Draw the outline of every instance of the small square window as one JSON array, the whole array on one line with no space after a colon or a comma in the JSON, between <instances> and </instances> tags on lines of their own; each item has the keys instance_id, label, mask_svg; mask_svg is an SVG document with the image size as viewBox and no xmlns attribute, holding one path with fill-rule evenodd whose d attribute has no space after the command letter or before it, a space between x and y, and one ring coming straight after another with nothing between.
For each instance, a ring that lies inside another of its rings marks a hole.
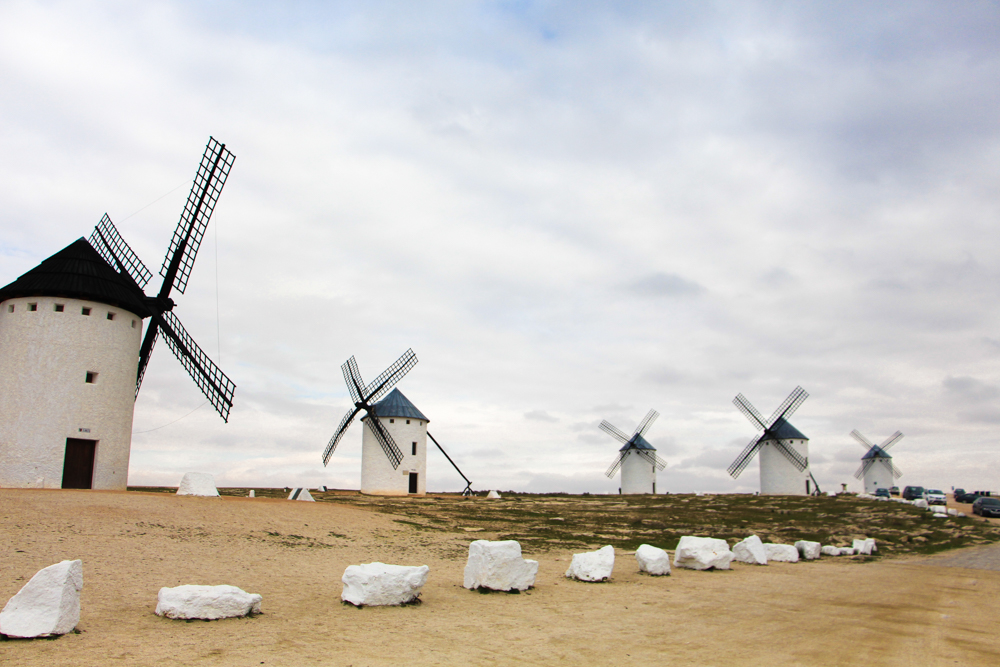
<instances>
[{"instance_id":1,"label":"small square window","mask_svg":"<svg viewBox=\"0 0 1000 667\"><path fill-rule=\"evenodd\" d=\"M29 303L28 306L28 310L32 312L38 311L37 310L37 303Z\"/></svg>"},{"instance_id":2,"label":"small square window","mask_svg":"<svg viewBox=\"0 0 1000 667\"><path fill-rule=\"evenodd\" d=\"M15 309L15 306L12 304L11 303L8 307L8 312L13 313Z\"/></svg>"},{"instance_id":3,"label":"small square window","mask_svg":"<svg viewBox=\"0 0 1000 667\"><path fill-rule=\"evenodd\" d=\"M394 419L392 419L390 418L389 422L392 423L394 423Z\"/></svg>"},{"instance_id":4,"label":"small square window","mask_svg":"<svg viewBox=\"0 0 1000 667\"><path fill-rule=\"evenodd\" d=\"M87 307L83 307L81 310L82 315L87 316L91 315L91 308Z\"/></svg>"},{"instance_id":5,"label":"small square window","mask_svg":"<svg viewBox=\"0 0 1000 667\"><path fill-rule=\"evenodd\" d=\"M407 419L406 422L406 424L410 424L411 423L409 419Z\"/></svg>"},{"instance_id":6,"label":"small square window","mask_svg":"<svg viewBox=\"0 0 1000 667\"><path fill-rule=\"evenodd\" d=\"M55 304L54 307L54 311L57 312L64 312L64 304Z\"/></svg>"},{"instance_id":7,"label":"small square window","mask_svg":"<svg viewBox=\"0 0 1000 667\"><path fill-rule=\"evenodd\" d=\"M86 372L85 383L92 384L96 383L97 378L98 374L97 372L88 371Z\"/></svg>"},{"instance_id":8,"label":"small square window","mask_svg":"<svg viewBox=\"0 0 1000 667\"><path fill-rule=\"evenodd\" d=\"M115 316L115 313L111 312L108 312L107 315L107 320L114 320Z\"/></svg>"},{"instance_id":9,"label":"small square window","mask_svg":"<svg viewBox=\"0 0 1000 667\"><path fill-rule=\"evenodd\" d=\"M412 442L412 455L414 455L414 457L417 453L417 442Z\"/></svg>"}]
</instances>

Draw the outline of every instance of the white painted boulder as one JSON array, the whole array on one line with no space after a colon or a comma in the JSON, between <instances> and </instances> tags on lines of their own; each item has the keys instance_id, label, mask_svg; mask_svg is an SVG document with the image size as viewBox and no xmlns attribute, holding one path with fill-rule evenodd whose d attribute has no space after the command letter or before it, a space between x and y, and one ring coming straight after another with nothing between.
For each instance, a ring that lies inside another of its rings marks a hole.
<instances>
[{"instance_id":1,"label":"white painted boulder","mask_svg":"<svg viewBox=\"0 0 1000 667\"><path fill-rule=\"evenodd\" d=\"M862 555L870 555L878 550L877 549L874 538L867 538L862 540L856 539L853 540L852 546L855 553Z\"/></svg>"},{"instance_id":2,"label":"white painted boulder","mask_svg":"<svg viewBox=\"0 0 1000 667\"><path fill-rule=\"evenodd\" d=\"M495 490L490 490L485 498L490 499L501 499L501 497L499 493Z\"/></svg>"},{"instance_id":3,"label":"white painted boulder","mask_svg":"<svg viewBox=\"0 0 1000 667\"><path fill-rule=\"evenodd\" d=\"M525 590L533 588L538 569L538 561L523 559L520 544L514 540L499 541L477 540L470 544L468 558L464 573L464 587L473 590L481 588L499 591Z\"/></svg>"},{"instance_id":4,"label":"white painted boulder","mask_svg":"<svg viewBox=\"0 0 1000 667\"><path fill-rule=\"evenodd\" d=\"M692 536L682 536L675 551L674 566L689 569L699 570L720 569L730 569L730 564L734 556L725 540Z\"/></svg>"},{"instance_id":5,"label":"white painted boulder","mask_svg":"<svg viewBox=\"0 0 1000 667\"><path fill-rule=\"evenodd\" d=\"M735 560L743 563L759 565L767 565L767 556L766 551L762 542L758 536L752 535L733 546L732 551Z\"/></svg>"},{"instance_id":6,"label":"white painted boulder","mask_svg":"<svg viewBox=\"0 0 1000 667\"><path fill-rule=\"evenodd\" d=\"M159 590L157 598L156 615L162 616L172 619L187 619L216 620L225 618L244 617L261 613L262 596L258 594L250 594L237 587L229 585L182 585L175 587L164 587Z\"/></svg>"},{"instance_id":7,"label":"white painted boulder","mask_svg":"<svg viewBox=\"0 0 1000 667\"><path fill-rule=\"evenodd\" d=\"M429 566L401 566L374 562L367 564L348 566L342 578L343 585L342 600L356 606L392 606L405 604L417 601L426 582L429 570Z\"/></svg>"},{"instance_id":8,"label":"white painted boulder","mask_svg":"<svg viewBox=\"0 0 1000 667\"><path fill-rule=\"evenodd\" d=\"M184 474L177 491L175 495L186 495L212 497L218 497L219 494L215 484L213 475L206 473L189 472Z\"/></svg>"},{"instance_id":9,"label":"white painted boulder","mask_svg":"<svg viewBox=\"0 0 1000 667\"><path fill-rule=\"evenodd\" d=\"M287 500L293 500L315 502L315 501L307 488L295 488L290 493Z\"/></svg>"},{"instance_id":10,"label":"white painted boulder","mask_svg":"<svg viewBox=\"0 0 1000 667\"><path fill-rule=\"evenodd\" d=\"M565 574L565 577L587 582L598 582L605 581L611 577L614 564L614 549L610 544L596 551L574 554L570 566Z\"/></svg>"},{"instance_id":11,"label":"white painted boulder","mask_svg":"<svg viewBox=\"0 0 1000 667\"><path fill-rule=\"evenodd\" d=\"M823 545L821 548L821 554L828 556L841 556L841 549L838 547L830 545Z\"/></svg>"},{"instance_id":12,"label":"white painted boulder","mask_svg":"<svg viewBox=\"0 0 1000 667\"><path fill-rule=\"evenodd\" d=\"M794 546L802 559L809 560L819 559L821 553L821 543L812 541L802 540L795 542Z\"/></svg>"},{"instance_id":13,"label":"white painted boulder","mask_svg":"<svg viewBox=\"0 0 1000 667\"><path fill-rule=\"evenodd\" d=\"M929 506L927 500L920 498L913 501L913 506L923 509L928 509Z\"/></svg>"},{"instance_id":14,"label":"white painted boulder","mask_svg":"<svg viewBox=\"0 0 1000 667\"><path fill-rule=\"evenodd\" d=\"M948 507L940 505L933 505L928 508L934 513L947 514Z\"/></svg>"},{"instance_id":15,"label":"white painted boulder","mask_svg":"<svg viewBox=\"0 0 1000 667\"><path fill-rule=\"evenodd\" d=\"M0 613L0 634L15 638L32 638L62 635L70 632L76 627L80 617L80 591L83 585L82 560L65 560L39 571L9 600Z\"/></svg>"},{"instance_id":16,"label":"white painted boulder","mask_svg":"<svg viewBox=\"0 0 1000 667\"><path fill-rule=\"evenodd\" d=\"M639 546L635 553L635 556L641 571L656 576L670 575L670 558L668 553L662 549L648 544L644 544Z\"/></svg>"},{"instance_id":17,"label":"white painted boulder","mask_svg":"<svg viewBox=\"0 0 1000 667\"><path fill-rule=\"evenodd\" d=\"M795 546L783 544L765 543L764 545L766 554L769 561L780 562L799 562L799 553Z\"/></svg>"}]
</instances>

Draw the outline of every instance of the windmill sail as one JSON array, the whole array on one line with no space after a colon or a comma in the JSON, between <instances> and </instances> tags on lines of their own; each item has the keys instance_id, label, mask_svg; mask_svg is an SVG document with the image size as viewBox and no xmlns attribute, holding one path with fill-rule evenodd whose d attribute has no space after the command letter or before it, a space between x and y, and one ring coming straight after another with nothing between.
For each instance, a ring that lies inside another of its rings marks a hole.
<instances>
[{"instance_id":1,"label":"windmill sail","mask_svg":"<svg viewBox=\"0 0 1000 667\"><path fill-rule=\"evenodd\" d=\"M740 393L734 398L733 403L761 433L753 438L726 470L734 478L738 477L764 444L772 444L800 473L808 467L808 459L800 454L793 446L790 438L780 436L781 432L790 429L793 433L797 433L787 420L809 396L803 389L798 385L766 421L753 405Z\"/></svg>"},{"instance_id":2,"label":"windmill sail","mask_svg":"<svg viewBox=\"0 0 1000 667\"><path fill-rule=\"evenodd\" d=\"M92 233L89 242L107 263L118 271L127 275L142 289L146 286L152 275L142 261L120 235L106 212Z\"/></svg>"}]
</instances>

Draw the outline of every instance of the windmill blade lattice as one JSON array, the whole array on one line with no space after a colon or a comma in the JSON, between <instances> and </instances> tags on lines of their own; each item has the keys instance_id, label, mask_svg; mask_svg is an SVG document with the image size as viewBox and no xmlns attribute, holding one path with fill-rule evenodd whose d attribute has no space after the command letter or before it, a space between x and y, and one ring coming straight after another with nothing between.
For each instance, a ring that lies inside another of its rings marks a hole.
<instances>
[{"instance_id":1,"label":"windmill blade lattice","mask_svg":"<svg viewBox=\"0 0 1000 667\"><path fill-rule=\"evenodd\" d=\"M153 275L119 233L106 212L90 236L89 242L107 263L119 272L128 275L142 290Z\"/></svg>"},{"instance_id":2,"label":"windmill blade lattice","mask_svg":"<svg viewBox=\"0 0 1000 667\"><path fill-rule=\"evenodd\" d=\"M775 441L774 446L777 450L785 456L785 458L795 466L799 472L803 472L808 465L808 460L800 455L792 446L789 440Z\"/></svg>"},{"instance_id":3,"label":"windmill blade lattice","mask_svg":"<svg viewBox=\"0 0 1000 667\"><path fill-rule=\"evenodd\" d=\"M619 452L616 458L608 469L605 474L609 478L613 478L621 466L625 459L632 450L625 450Z\"/></svg>"},{"instance_id":4,"label":"windmill blade lattice","mask_svg":"<svg viewBox=\"0 0 1000 667\"><path fill-rule=\"evenodd\" d=\"M163 330L168 346L225 422L228 421L236 386L230 379L208 356L197 344L172 312L168 311L162 314L162 320L158 322L158 327Z\"/></svg>"},{"instance_id":5,"label":"windmill blade lattice","mask_svg":"<svg viewBox=\"0 0 1000 667\"><path fill-rule=\"evenodd\" d=\"M749 464L759 448L759 443L765 434L757 434L748 444L740 454L727 469L727 472L734 478L738 477Z\"/></svg>"},{"instance_id":6,"label":"windmill blade lattice","mask_svg":"<svg viewBox=\"0 0 1000 667\"><path fill-rule=\"evenodd\" d=\"M624 444L628 443L630 439L627 435L616 427L605 420L603 420L599 426L599 428Z\"/></svg>"},{"instance_id":7,"label":"windmill blade lattice","mask_svg":"<svg viewBox=\"0 0 1000 667\"><path fill-rule=\"evenodd\" d=\"M666 466L666 462L664 461L653 452L648 450L637 450L634 451L640 456L655 466L657 470L663 470Z\"/></svg>"},{"instance_id":8,"label":"windmill blade lattice","mask_svg":"<svg viewBox=\"0 0 1000 667\"><path fill-rule=\"evenodd\" d=\"M171 241L168 253L161 268L160 275L183 295L205 231L235 159L222 143L210 138L198 168L190 193Z\"/></svg>"},{"instance_id":9,"label":"windmill blade lattice","mask_svg":"<svg viewBox=\"0 0 1000 667\"><path fill-rule=\"evenodd\" d=\"M738 477L758 452L765 441L773 441L775 448L801 472L808 466L808 460L796 451L789 440L777 438L774 428L779 421L786 421L810 395L798 385L766 421L751 403L740 393L734 398L733 403L757 429L764 431L752 439L726 470L734 478Z\"/></svg>"},{"instance_id":10,"label":"windmill blade lattice","mask_svg":"<svg viewBox=\"0 0 1000 667\"><path fill-rule=\"evenodd\" d=\"M904 437L900 431L896 431L893 435L890 436L882 443L878 446L884 451L887 450L897 443Z\"/></svg>"},{"instance_id":11,"label":"windmill blade lattice","mask_svg":"<svg viewBox=\"0 0 1000 667\"><path fill-rule=\"evenodd\" d=\"M861 480L866 472L868 471L875 462L875 459L869 459L862 462L858 469L854 474L854 478Z\"/></svg>"},{"instance_id":12,"label":"windmill blade lattice","mask_svg":"<svg viewBox=\"0 0 1000 667\"><path fill-rule=\"evenodd\" d=\"M650 426L658 417L659 413L653 409L651 409L637 428L633 436L634 437L639 436L643 436Z\"/></svg>"}]
</instances>

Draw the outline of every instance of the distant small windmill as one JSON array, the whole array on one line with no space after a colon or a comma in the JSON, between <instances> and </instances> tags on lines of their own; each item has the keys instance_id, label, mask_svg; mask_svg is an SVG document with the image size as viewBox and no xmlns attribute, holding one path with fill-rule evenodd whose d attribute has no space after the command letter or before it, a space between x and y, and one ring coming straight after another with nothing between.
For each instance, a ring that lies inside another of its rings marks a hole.
<instances>
[{"instance_id":1,"label":"distant small windmill","mask_svg":"<svg viewBox=\"0 0 1000 667\"><path fill-rule=\"evenodd\" d=\"M366 426L362 442L362 476L360 489L363 494L394 495L424 494L426 489L426 440L428 436L467 483L463 495L471 494L471 483L437 441L427 430L429 419L398 390L393 388L418 362L412 349L408 349L402 356L372 382L365 386L353 355L341 368L355 407L345 415L322 455L326 467L337 445L357 414L363 410L367 413L362 419ZM409 453L403 453L396 441L410 443Z\"/></svg>"},{"instance_id":2,"label":"distant small windmill","mask_svg":"<svg viewBox=\"0 0 1000 667\"><path fill-rule=\"evenodd\" d=\"M666 468L666 463L655 454L656 450L644 437L645 433L660 414L651 409L630 438L626 434L605 420L600 423L599 428L623 443L618 455L606 472L607 478L613 478L621 468L621 485L620 490L622 494L656 494L656 471Z\"/></svg>"},{"instance_id":3,"label":"distant small windmill","mask_svg":"<svg viewBox=\"0 0 1000 667\"><path fill-rule=\"evenodd\" d=\"M727 472L736 479L759 451L760 454L760 476L761 494L808 495L818 491L818 484L814 490L815 481L808 467L808 438L787 421L809 395L801 387L797 387L766 421L741 393L734 398L733 403L761 433L754 437L729 467Z\"/></svg>"},{"instance_id":4,"label":"distant small windmill","mask_svg":"<svg viewBox=\"0 0 1000 667\"><path fill-rule=\"evenodd\" d=\"M894 480L902 476L902 472L898 470L892 462L892 458L886 451L904 437L898 430L879 445L875 445L858 431L854 430L849 434L868 451L862 458L861 465L854 475L856 479L863 480L865 493L873 493L879 488L890 489L893 485Z\"/></svg>"}]
</instances>

